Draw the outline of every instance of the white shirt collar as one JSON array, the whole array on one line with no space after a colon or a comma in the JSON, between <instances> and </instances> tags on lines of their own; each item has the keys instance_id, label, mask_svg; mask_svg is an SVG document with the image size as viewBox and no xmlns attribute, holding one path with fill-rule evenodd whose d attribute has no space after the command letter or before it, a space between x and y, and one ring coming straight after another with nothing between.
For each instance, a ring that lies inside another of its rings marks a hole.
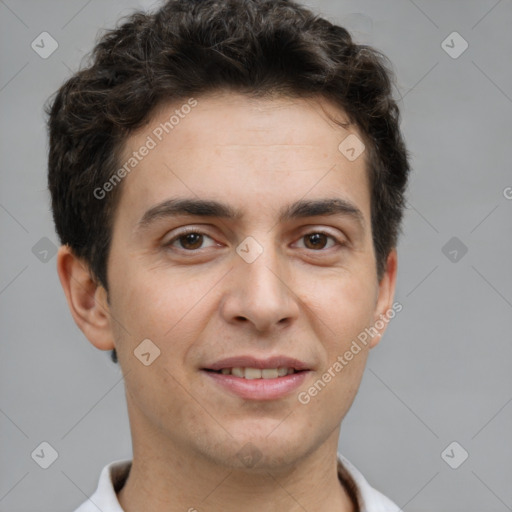
<instances>
[{"instance_id":1,"label":"white shirt collar","mask_svg":"<svg viewBox=\"0 0 512 512\"><path fill-rule=\"evenodd\" d=\"M403 512L401 508L399 507L388 498L371 486L359 470L347 459L338 452L338 459L348 472L356 484L358 492L361 512Z\"/></svg>"},{"instance_id":2,"label":"white shirt collar","mask_svg":"<svg viewBox=\"0 0 512 512\"><path fill-rule=\"evenodd\" d=\"M115 460L104 467L101 472L97 488L93 495L78 508L74 512L124 512L119 503L116 493L116 489L120 488L126 477L131 464L131 459ZM341 463L355 482L359 496L361 512L401 512L401 509L381 493L372 487L354 465L350 463L347 459L338 453L338 458Z\"/></svg>"}]
</instances>

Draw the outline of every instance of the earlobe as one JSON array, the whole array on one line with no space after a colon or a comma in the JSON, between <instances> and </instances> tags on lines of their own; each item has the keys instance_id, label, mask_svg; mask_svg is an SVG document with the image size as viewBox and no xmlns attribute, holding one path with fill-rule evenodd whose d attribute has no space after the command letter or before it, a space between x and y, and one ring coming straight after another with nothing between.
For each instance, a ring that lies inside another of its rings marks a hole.
<instances>
[{"instance_id":1,"label":"earlobe","mask_svg":"<svg viewBox=\"0 0 512 512\"><path fill-rule=\"evenodd\" d=\"M115 348L113 333L111 327L109 307L105 290L93 277L86 264L74 255L69 246L64 245L59 248L57 256L57 271L72 315L76 323L90 342L97 348L101 350L110 350Z\"/></svg>"},{"instance_id":2,"label":"earlobe","mask_svg":"<svg viewBox=\"0 0 512 512\"><path fill-rule=\"evenodd\" d=\"M396 249L392 249L387 257L386 270L379 284L379 289L374 318L374 327L379 333L373 337L370 346L371 348L375 347L381 339L391 318L390 313L392 311L394 317L393 303L396 284L398 258Z\"/></svg>"}]
</instances>

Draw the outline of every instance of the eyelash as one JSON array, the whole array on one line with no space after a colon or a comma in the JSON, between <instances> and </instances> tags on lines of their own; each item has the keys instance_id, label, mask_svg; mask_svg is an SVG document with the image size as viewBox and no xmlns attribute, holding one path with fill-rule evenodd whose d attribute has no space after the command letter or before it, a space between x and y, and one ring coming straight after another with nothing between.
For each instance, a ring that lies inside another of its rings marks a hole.
<instances>
[{"instance_id":1,"label":"eyelash","mask_svg":"<svg viewBox=\"0 0 512 512\"><path fill-rule=\"evenodd\" d=\"M193 228L189 228L184 230L176 235L163 245L166 248L171 248L172 250L172 245L180 239L184 237L189 234L195 234L204 236L209 238L213 240L208 234L201 231ZM321 230L315 230L305 234L300 237L301 240L308 236L316 234L324 235L329 238L333 240L337 246L341 247L347 244L341 241L331 234L325 231L320 229ZM198 252L202 249L190 249L178 248L178 249L187 253L193 253ZM324 248L316 250L311 248L310 251L315 252L323 252L333 248Z\"/></svg>"}]
</instances>

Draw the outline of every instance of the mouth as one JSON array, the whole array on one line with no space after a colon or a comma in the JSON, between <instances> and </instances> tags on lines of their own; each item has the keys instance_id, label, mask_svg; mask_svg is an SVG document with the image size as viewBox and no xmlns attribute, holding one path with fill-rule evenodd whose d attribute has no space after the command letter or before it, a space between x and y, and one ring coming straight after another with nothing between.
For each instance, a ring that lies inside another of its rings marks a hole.
<instances>
[{"instance_id":1,"label":"mouth","mask_svg":"<svg viewBox=\"0 0 512 512\"><path fill-rule=\"evenodd\" d=\"M245 356L219 361L200 370L216 388L245 400L276 400L288 396L301 385L311 370L306 364L300 361L286 357L276 357L263 360Z\"/></svg>"},{"instance_id":2,"label":"mouth","mask_svg":"<svg viewBox=\"0 0 512 512\"><path fill-rule=\"evenodd\" d=\"M223 368L219 370L204 369L208 371L223 375L233 375L233 376L250 380L259 379L274 379L283 377L297 373L306 370L296 370L290 367L268 368L262 368L264 369L249 367L234 367L230 368Z\"/></svg>"}]
</instances>

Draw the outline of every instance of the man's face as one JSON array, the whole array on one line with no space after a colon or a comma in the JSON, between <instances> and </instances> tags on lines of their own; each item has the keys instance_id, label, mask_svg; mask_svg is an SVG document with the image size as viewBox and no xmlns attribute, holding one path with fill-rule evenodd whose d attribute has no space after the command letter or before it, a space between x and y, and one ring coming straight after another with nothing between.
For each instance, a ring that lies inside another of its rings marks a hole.
<instances>
[{"instance_id":1,"label":"man's face","mask_svg":"<svg viewBox=\"0 0 512 512\"><path fill-rule=\"evenodd\" d=\"M161 446L231 467L243 464L237 453L256 455L262 467L278 467L308 455L325 443L336 444L340 423L352 403L360 383L370 343L330 379L305 405L299 399L351 346L354 339L390 307L389 296L378 284L370 221L370 193L365 154L350 162L337 147L351 133L328 120L320 104L343 120L343 115L325 102L299 99L253 100L232 94L198 97L197 103L160 142L154 132L183 104L164 106L144 127L128 139L122 164L151 138L157 143L126 177L115 219L108 266L111 327L125 381L133 437L148 443L164 440ZM172 214L160 207L158 216L146 213L168 200L212 201L239 215L230 218L208 208ZM139 344L147 339L142 359L153 359L155 345L161 353L149 366L141 363ZM312 203L339 200L333 214ZM259 380L257 371L242 368L266 368Z\"/></svg>"}]
</instances>

